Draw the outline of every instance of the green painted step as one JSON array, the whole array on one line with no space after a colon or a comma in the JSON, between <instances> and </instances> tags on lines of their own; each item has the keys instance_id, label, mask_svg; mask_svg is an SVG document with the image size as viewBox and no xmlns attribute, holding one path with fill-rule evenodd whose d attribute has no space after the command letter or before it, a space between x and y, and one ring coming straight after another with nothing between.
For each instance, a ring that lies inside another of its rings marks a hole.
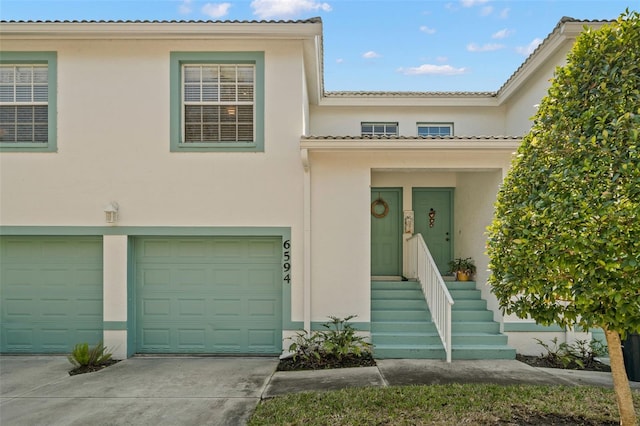
<instances>
[{"instance_id":1,"label":"green painted step","mask_svg":"<svg viewBox=\"0 0 640 426\"><path fill-rule=\"evenodd\" d=\"M404 345L400 347L396 345L379 345L374 348L374 357L380 359L445 359L445 352L442 345L426 346L428 345Z\"/></svg>"},{"instance_id":2,"label":"green painted step","mask_svg":"<svg viewBox=\"0 0 640 426\"><path fill-rule=\"evenodd\" d=\"M469 322L473 321L476 322L493 321L493 313L487 310L452 310L452 322Z\"/></svg>"},{"instance_id":3,"label":"green painted step","mask_svg":"<svg viewBox=\"0 0 640 426\"><path fill-rule=\"evenodd\" d=\"M391 299L382 300L376 299L371 301L371 309L375 311L378 310L428 310L427 304L424 299Z\"/></svg>"},{"instance_id":4,"label":"green painted step","mask_svg":"<svg viewBox=\"0 0 640 426\"><path fill-rule=\"evenodd\" d=\"M404 289L372 289L371 296L372 300L381 299L381 300L396 299L413 299L422 298L423 292L418 288L406 288Z\"/></svg>"},{"instance_id":5,"label":"green painted step","mask_svg":"<svg viewBox=\"0 0 640 426\"><path fill-rule=\"evenodd\" d=\"M386 289L390 290L407 289L415 289L421 291L421 285L416 281L372 281L372 287L371 285L372 290L379 290Z\"/></svg>"},{"instance_id":6,"label":"green painted step","mask_svg":"<svg viewBox=\"0 0 640 426\"><path fill-rule=\"evenodd\" d=\"M381 321L385 322L392 321L431 321L431 315L429 311L419 310L373 310L371 314L372 318L372 322L376 322Z\"/></svg>"},{"instance_id":7,"label":"green painted step","mask_svg":"<svg viewBox=\"0 0 640 426\"><path fill-rule=\"evenodd\" d=\"M422 345L433 346L441 345L441 340L437 332L429 333L401 332L376 332L374 344L378 347L380 345L418 346Z\"/></svg>"},{"instance_id":8,"label":"green painted step","mask_svg":"<svg viewBox=\"0 0 640 426\"><path fill-rule=\"evenodd\" d=\"M451 295L454 300L469 299L479 299L481 298L481 294L480 290L473 290L465 289L463 290L449 290L449 291Z\"/></svg>"},{"instance_id":9,"label":"green painted step","mask_svg":"<svg viewBox=\"0 0 640 426\"><path fill-rule=\"evenodd\" d=\"M428 321L374 321L371 325L371 332L374 333L396 332L425 333L431 333L436 331L435 325L430 320Z\"/></svg>"},{"instance_id":10,"label":"green painted step","mask_svg":"<svg viewBox=\"0 0 640 426\"><path fill-rule=\"evenodd\" d=\"M454 304L452 307L452 311L483 311L487 309L487 304L485 300L481 299L472 300L468 299L458 299L454 298Z\"/></svg>"},{"instance_id":11,"label":"green painted step","mask_svg":"<svg viewBox=\"0 0 640 426\"><path fill-rule=\"evenodd\" d=\"M498 322L492 321L452 321L452 333L491 333L496 334L500 332L500 326Z\"/></svg>"},{"instance_id":12,"label":"green painted step","mask_svg":"<svg viewBox=\"0 0 640 426\"><path fill-rule=\"evenodd\" d=\"M495 345L501 346L503 345L507 345L508 338L506 335L493 333L473 332L452 332L452 346Z\"/></svg>"},{"instance_id":13,"label":"green painted step","mask_svg":"<svg viewBox=\"0 0 640 426\"><path fill-rule=\"evenodd\" d=\"M476 288L476 283L473 281L445 281L445 284L447 288L451 291L452 290L475 290Z\"/></svg>"}]
</instances>

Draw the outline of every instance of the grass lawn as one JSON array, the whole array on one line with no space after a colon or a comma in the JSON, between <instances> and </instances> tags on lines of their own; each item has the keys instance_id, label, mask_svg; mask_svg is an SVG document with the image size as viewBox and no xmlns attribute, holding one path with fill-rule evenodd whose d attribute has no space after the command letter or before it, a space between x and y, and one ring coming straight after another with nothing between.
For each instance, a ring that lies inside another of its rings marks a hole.
<instances>
[{"instance_id":1,"label":"grass lawn","mask_svg":"<svg viewBox=\"0 0 640 426\"><path fill-rule=\"evenodd\" d=\"M303 393L286 395L263 401L257 408L249 423L250 426L263 425L456 425L462 424L477 425L487 424L510 425L612 425L620 424L613 390L596 387L535 386L531 385L506 386L486 384L453 384L447 385L354 388L324 393ZM635 411L640 414L640 392L633 391Z\"/></svg>"}]
</instances>

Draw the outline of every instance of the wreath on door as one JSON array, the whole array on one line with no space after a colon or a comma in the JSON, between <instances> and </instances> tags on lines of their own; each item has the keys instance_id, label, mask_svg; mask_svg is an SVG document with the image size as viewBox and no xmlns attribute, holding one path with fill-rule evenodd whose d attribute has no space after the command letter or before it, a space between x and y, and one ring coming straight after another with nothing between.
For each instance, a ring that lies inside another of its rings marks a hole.
<instances>
[{"instance_id":1,"label":"wreath on door","mask_svg":"<svg viewBox=\"0 0 640 426\"><path fill-rule=\"evenodd\" d=\"M389 212L389 207L386 201L385 201L379 196L376 200L371 203L371 213L374 217L379 218L383 218L387 216ZM384 207L382 212L378 212L378 207L380 206Z\"/></svg>"}]
</instances>

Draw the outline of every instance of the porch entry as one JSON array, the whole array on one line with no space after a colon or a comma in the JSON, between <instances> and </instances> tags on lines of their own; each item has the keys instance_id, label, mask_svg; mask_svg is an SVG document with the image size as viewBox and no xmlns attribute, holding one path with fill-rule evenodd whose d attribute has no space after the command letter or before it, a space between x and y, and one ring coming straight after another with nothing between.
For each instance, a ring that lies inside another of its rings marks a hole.
<instances>
[{"instance_id":1,"label":"porch entry","mask_svg":"<svg viewBox=\"0 0 640 426\"><path fill-rule=\"evenodd\" d=\"M402 188L371 188L371 276L402 276Z\"/></svg>"},{"instance_id":2,"label":"porch entry","mask_svg":"<svg viewBox=\"0 0 640 426\"><path fill-rule=\"evenodd\" d=\"M414 213L414 232L422 235L428 247L441 274L449 273L449 261L453 259L453 188L413 188L412 195L412 205Z\"/></svg>"}]
</instances>

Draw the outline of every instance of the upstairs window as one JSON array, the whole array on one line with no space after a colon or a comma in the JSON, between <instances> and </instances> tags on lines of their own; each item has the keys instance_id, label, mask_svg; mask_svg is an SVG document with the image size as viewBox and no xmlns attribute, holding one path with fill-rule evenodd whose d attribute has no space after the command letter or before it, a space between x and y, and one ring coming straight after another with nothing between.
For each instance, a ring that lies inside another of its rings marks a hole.
<instances>
[{"instance_id":1,"label":"upstairs window","mask_svg":"<svg viewBox=\"0 0 640 426\"><path fill-rule=\"evenodd\" d=\"M56 150L55 141L55 53L42 52L38 53L2 52L0 56L0 151L52 151Z\"/></svg>"},{"instance_id":2,"label":"upstairs window","mask_svg":"<svg viewBox=\"0 0 640 426\"><path fill-rule=\"evenodd\" d=\"M429 137L436 137L453 136L453 123L418 123L417 128L417 132L418 136Z\"/></svg>"},{"instance_id":3,"label":"upstairs window","mask_svg":"<svg viewBox=\"0 0 640 426\"><path fill-rule=\"evenodd\" d=\"M398 122L362 122L361 125L361 136L398 136Z\"/></svg>"},{"instance_id":4,"label":"upstairs window","mask_svg":"<svg viewBox=\"0 0 640 426\"><path fill-rule=\"evenodd\" d=\"M171 58L171 151L263 151L264 107L264 63L263 54L259 52L233 53L181 53L173 52Z\"/></svg>"}]
</instances>

